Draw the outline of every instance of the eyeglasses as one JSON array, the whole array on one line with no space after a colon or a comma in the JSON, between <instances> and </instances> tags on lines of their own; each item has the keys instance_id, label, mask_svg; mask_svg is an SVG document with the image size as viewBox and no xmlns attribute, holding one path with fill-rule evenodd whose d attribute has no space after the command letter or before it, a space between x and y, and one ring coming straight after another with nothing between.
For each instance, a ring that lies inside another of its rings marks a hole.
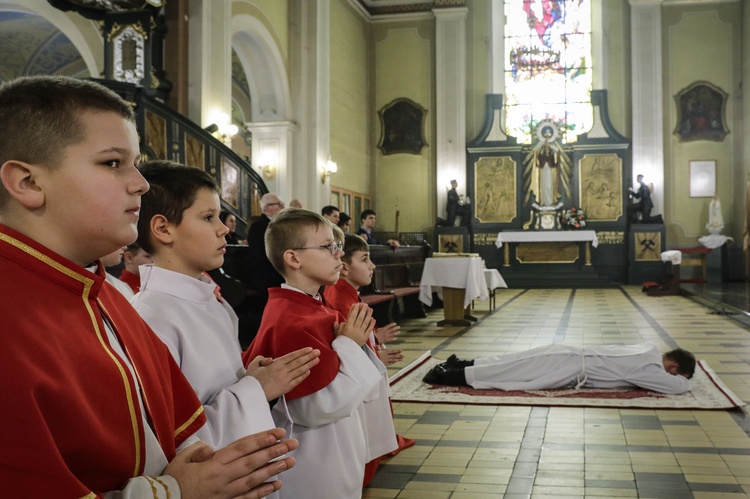
<instances>
[{"instance_id":1,"label":"eyeglasses","mask_svg":"<svg viewBox=\"0 0 750 499\"><path fill-rule=\"evenodd\" d=\"M343 251L343 242L335 241L325 245L313 246L293 248L290 248L294 250L315 249L328 249L331 255L335 256L338 251Z\"/></svg>"},{"instance_id":2,"label":"eyeglasses","mask_svg":"<svg viewBox=\"0 0 750 499\"><path fill-rule=\"evenodd\" d=\"M270 206L277 205L282 207L284 206L284 202L283 202L279 201L281 202L267 203L266 206Z\"/></svg>"}]
</instances>

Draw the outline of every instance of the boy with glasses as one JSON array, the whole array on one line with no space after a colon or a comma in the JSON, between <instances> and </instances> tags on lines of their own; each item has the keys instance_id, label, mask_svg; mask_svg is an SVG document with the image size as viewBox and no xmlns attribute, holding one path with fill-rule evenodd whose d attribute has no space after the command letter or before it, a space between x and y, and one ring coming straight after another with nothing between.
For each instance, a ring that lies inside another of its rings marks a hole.
<instances>
[{"instance_id":1,"label":"boy with glasses","mask_svg":"<svg viewBox=\"0 0 750 499\"><path fill-rule=\"evenodd\" d=\"M331 224L319 214L305 210L287 209L277 215L270 224L266 236L266 250L274 266L286 279L286 283L269 291L269 299L258 335L244 356L245 364L257 356L279 357L300 348L311 347L320 351L320 363L312 369L310 375L286 395L288 412L283 412L276 405L272 411L276 424L293 432L300 443L299 451L294 454L297 474L284 474L284 487L279 496L283 498L323 498L351 499L361 497L365 463L383 453L395 449L395 433L391 423L388 431L373 432L366 422L365 403L387 403L388 392L383 373L378 367L382 365L373 351L364 346L375 324L371 308L359 302L350 308L347 319L323 304L319 293L320 287L338 282L341 267L342 243L335 239ZM394 444L383 449L368 445L389 440Z\"/></svg>"}]
</instances>

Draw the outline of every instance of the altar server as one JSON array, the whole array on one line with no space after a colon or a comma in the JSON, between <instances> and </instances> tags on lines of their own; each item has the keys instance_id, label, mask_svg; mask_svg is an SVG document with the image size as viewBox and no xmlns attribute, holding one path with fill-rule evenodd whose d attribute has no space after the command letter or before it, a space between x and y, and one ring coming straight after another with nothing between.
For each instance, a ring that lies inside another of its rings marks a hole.
<instances>
[{"instance_id":1,"label":"altar server","mask_svg":"<svg viewBox=\"0 0 750 499\"><path fill-rule=\"evenodd\" d=\"M294 421L293 434L300 442L299 450L293 456L298 460L294 475L285 474L281 497L315 499L352 499L361 497L365 463L382 454L396 449L395 434L392 423L380 432L368 431L364 406L365 402L387 401L388 394L377 357L365 344L375 324L371 309L360 302L351 307L347 319L321 302L320 286L334 284L338 279L341 266L342 243L335 240L330 223L319 214L304 210L288 209L276 215L269 225L265 237L266 251L275 268L284 276L286 284L269 290L269 298L258 335L245 354L246 363L256 356L279 356L295 349L309 346L320 350L320 364L312 369L311 375L287 394L288 415L274 406L274 421L288 429ZM389 442L387 446L375 446L374 442Z\"/></svg>"},{"instance_id":2,"label":"altar server","mask_svg":"<svg viewBox=\"0 0 750 499\"><path fill-rule=\"evenodd\" d=\"M277 428L214 451L193 436L206 421L203 409L168 351L120 293L107 283L100 258L135 240L141 195L150 187L137 170L140 154L132 107L111 91L94 82L65 77L37 76L6 81L0 85L0 212L0 316L3 324L0 330L0 392L4 403L0 418L3 434L0 447L0 481L3 497L100 497L137 498L262 497L279 488L280 482L262 484L265 479L294 465L293 459L268 462L297 447L295 440L275 443L285 432Z\"/></svg>"},{"instance_id":3,"label":"altar server","mask_svg":"<svg viewBox=\"0 0 750 499\"><path fill-rule=\"evenodd\" d=\"M214 446L220 447L240 437L274 427L268 402L280 397L307 377L311 367L318 363L318 351L308 347L276 359L254 358L245 371L238 336L238 318L230 306L216 294L216 284L203 273L219 267L223 264L228 229L219 219L220 207L217 184L207 171L157 159L143 164L140 169L151 188L143 197L138 228L138 244L154 258L154 264L141 266L141 290L132 301L135 308L167 346L203 404L209 422L197 433L201 439Z\"/></svg>"}]
</instances>

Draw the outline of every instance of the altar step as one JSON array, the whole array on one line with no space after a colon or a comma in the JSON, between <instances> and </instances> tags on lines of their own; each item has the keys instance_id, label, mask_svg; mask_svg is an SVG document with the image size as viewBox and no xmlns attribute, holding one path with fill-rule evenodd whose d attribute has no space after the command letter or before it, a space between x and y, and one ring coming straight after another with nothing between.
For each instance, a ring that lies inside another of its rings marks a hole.
<instances>
[{"instance_id":1,"label":"altar step","mask_svg":"<svg viewBox=\"0 0 750 499\"><path fill-rule=\"evenodd\" d=\"M531 265L522 267L500 267L498 270L507 284L509 288L521 289L534 288L616 288L621 284L616 282L606 275L598 272L591 266L585 266L578 269L562 269L558 267L542 265Z\"/></svg>"}]
</instances>

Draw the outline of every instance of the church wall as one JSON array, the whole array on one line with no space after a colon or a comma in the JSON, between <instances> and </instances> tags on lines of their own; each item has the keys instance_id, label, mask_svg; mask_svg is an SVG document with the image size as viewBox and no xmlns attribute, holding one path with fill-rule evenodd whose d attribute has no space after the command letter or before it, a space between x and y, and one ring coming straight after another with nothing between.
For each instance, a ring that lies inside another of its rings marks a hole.
<instances>
[{"instance_id":1,"label":"church wall","mask_svg":"<svg viewBox=\"0 0 750 499\"><path fill-rule=\"evenodd\" d=\"M491 93L492 49L491 19L492 11L490 1L470 1L469 6L469 13L467 17L467 73L466 78L467 92L466 115L466 140L470 141L478 135L483 126L485 115L486 94Z\"/></svg>"},{"instance_id":2,"label":"church wall","mask_svg":"<svg viewBox=\"0 0 750 499\"><path fill-rule=\"evenodd\" d=\"M722 202L725 227L724 234L737 236L735 216L728 208L744 201L736 198L732 185L741 169L741 152L738 147L742 138L735 125L739 122L740 97L741 55L740 51L741 29L740 3L699 6L677 6L663 8L664 93L665 183L665 218L668 225L668 242L671 247L696 245L698 237L706 234L709 198L690 198L690 160L716 160L717 193ZM678 113L674 97L682 90L697 81L708 81L728 94L725 122L730 133L721 141L699 140L682 142L674 132L677 125Z\"/></svg>"},{"instance_id":3,"label":"church wall","mask_svg":"<svg viewBox=\"0 0 750 499\"><path fill-rule=\"evenodd\" d=\"M289 74L289 16L289 4L288 0L234 0L232 4L232 16L244 14L258 19L267 29L272 35L286 66L287 74Z\"/></svg>"},{"instance_id":4,"label":"church wall","mask_svg":"<svg viewBox=\"0 0 750 499\"><path fill-rule=\"evenodd\" d=\"M332 185L357 192L370 193L370 176L372 149L369 139L371 127L371 114L368 96L368 86L371 76L368 52L368 27L365 20L350 7L345 0L335 0L331 3L330 44L330 143L331 158L338 164L338 172L331 180Z\"/></svg>"},{"instance_id":5,"label":"church wall","mask_svg":"<svg viewBox=\"0 0 750 499\"><path fill-rule=\"evenodd\" d=\"M628 137L632 137L632 106L630 105L632 94L630 78L631 73L630 26L630 3L619 0L603 0L603 23L602 27L592 26L592 30L595 36L603 37L604 53L604 61L594 61L595 65L602 66L599 70L603 72L603 89L608 91L608 108L610 121L616 130L622 135Z\"/></svg>"},{"instance_id":6,"label":"church wall","mask_svg":"<svg viewBox=\"0 0 750 499\"><path fill-rule=\"evenodd\" d=\"M374 23L373 29L375 72L373 93L374 109L371 115L374 139L375 172L372 180L375 210L378 214L378 226L384 230L394 230L396 209L400 211L399 231L423 231L434 226L435 141L434 64L434 19L393 23ZM428 146L419 154L409 154L403 153L384 155L377 147L382 135L378 111L394 99L406 97L427 109L425 136Z\"/></svg>"}]
</instances>

